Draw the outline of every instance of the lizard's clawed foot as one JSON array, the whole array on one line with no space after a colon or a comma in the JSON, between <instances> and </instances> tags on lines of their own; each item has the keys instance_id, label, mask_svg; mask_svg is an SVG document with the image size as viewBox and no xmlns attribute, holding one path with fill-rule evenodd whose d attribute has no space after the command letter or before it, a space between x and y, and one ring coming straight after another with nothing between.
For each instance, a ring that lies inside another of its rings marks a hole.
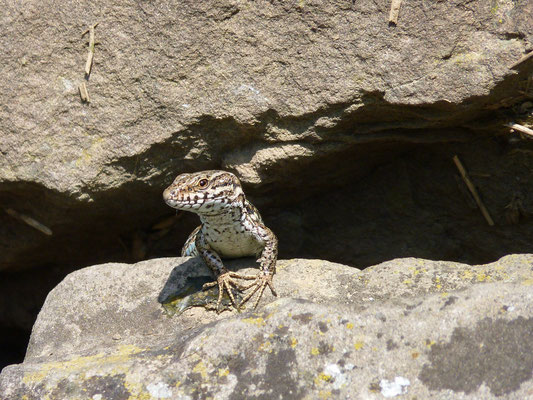
<instances>
[{"instance_id":1,"label":"lizard's clawed foot","mask_svg":"<svg viewBox=\"0 0 533 400\"><path fill-rule=\"evenodd\" d=\"M268 286L274 296L278 296L273 286L272 280L273 276L272 274L265 274L261 273L254 277L247 277L243 278L241 275L241 278L249 280L254 280L254 282L249 285L244 287L244 290L251 288L253 288L252 291L245 296L239 305L239 307L243 305L246 301L248 301L259 289L259 293L253 307L255 310L261 298L266 287Z\"/></svg>"},{"instance_id":2,"label":"lizard's clawed foot","mask_svg":"<svg viewBox=\"0 0 533 400\"><path fill-rule=\"evenodd\" d=\"M211 287L218 286L219 291L218 296L216 307L217 313L220 313L219 307L223 297L224 289L228 294L232 303L238 310L240 308L236 303L232 290L232 286L241 291L245 290L246 288L239 284L234 278L246 279L246 277L233 272L228 271L219 275L216 281L205 283L202 288L205 290Z\"/></svg>"}]
</instances>

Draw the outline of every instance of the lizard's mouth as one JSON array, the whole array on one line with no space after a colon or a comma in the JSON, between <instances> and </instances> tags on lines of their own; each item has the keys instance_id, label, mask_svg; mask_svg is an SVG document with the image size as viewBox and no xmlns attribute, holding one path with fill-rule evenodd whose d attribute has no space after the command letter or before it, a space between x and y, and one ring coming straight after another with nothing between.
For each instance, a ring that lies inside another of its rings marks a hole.
<instances>
[{"instance_id":1,"label":"lizard's mouth","mask_svg":"<svg viewBox=\"0 0 533 400\"><path fill-rule=\"evenodd\" d=\"M199 208L201 204L193 200L178 199L176 195L171 193L170 191L165 190L163 194L163 198L166 204L171 207L177 209L184 210L188 210L192 208Z\"/></svg>"},{"instance_id":2,"label":"lizard's mouth","mask_svg":"<svg viewBox=\"0 0 533 400\"><path fill-rule=\"evenodd\" d=\"M179 207L178 202L177 203L174 199L170 199L166 198L164 200L166 204L173 208L177 208Z\"/></svg>"},{"instance_id":3,"label":"lizard's mouth","mask_svg":"<svg viewBox=\"0 0 533 400\"><path fill-rule=\"evenodd\" d=\"M170 190L168 188L164 190L163 194L163 198L166 204L173 208L179 208L180 206L179 202L177 200Z\"/></svg>"}]
</instances>

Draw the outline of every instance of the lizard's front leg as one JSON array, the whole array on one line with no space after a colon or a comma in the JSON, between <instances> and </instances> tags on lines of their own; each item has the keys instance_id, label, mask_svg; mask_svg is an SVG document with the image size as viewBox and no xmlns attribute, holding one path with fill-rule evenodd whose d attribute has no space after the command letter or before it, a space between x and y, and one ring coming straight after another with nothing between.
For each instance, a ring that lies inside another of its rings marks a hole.
<instances>
[{"instance_id":1,"label":"lizard's front leg","mask_svg":"<svg viewBox=\"0 0 533 400\"><path fill-rule=\"evenodd\" d=\"M272 231L263 225L260 233L261 239L265 242L265 246L261 252L261 256L258 261L260 262L260 271L258 275L254 277L245 277L245 279L252 279L255 281L243 289L253 288L251 292L244 297L239 306L243 305L247 301L259 290L259 294L253 306L254 310L257 306L267 285L274 296L277 296L272 280L275 272L278 250L278 242L276 237Z\"/></svg>"},{"instance_id":2,"label":"lizard's front leg","mask_svg":"<svg viewBox=\"0 0 533 400\"><path fill-rule=\"evenodd\" d=\"M216 278L216 281L204 284L203 287L204 290L218 285L219 292L216 307L217 313L219 313L219 308L222 298L224 290L226 290L234 306L238 308L233 294L231 288L232 286L242 291L242 290L246 289L232 278L243 278L243 276L227 270L224 266L220 257L209 245L205 240L204 236L201 230L199 230L196 237L195 243L197 251L206 264L213 272Z\"/></svg>"}]
</instances>

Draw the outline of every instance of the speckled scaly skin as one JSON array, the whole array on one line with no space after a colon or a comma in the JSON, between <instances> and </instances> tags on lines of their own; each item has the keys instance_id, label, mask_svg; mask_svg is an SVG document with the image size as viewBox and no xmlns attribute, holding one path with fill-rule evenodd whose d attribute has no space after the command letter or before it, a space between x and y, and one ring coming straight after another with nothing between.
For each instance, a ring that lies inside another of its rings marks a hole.
<instances>
[{"instance_id":1,"label":"speckled scaly skin","mask_svg":"<svg viewBox=\"0 0 533 400\"><path fill-rule=\"evenodd\" d=\"M237 307L231 288L233 286L240 290L252 289L243 299L239 306L245 303L259 290L259 294L254 304L255 309L267 285L276 296L272 281L275 270L278 248L277 238L271 230L265 226L257 209L246 199L239 180L233 173L217 170L180 174L163 193L164 201L173 208L193 212L199 215L202 224L190 234L182 250L181 256L195 256L200 255L216 276L215 282L205 284L203 289L218 285L219 291L217 306L218 311L224 289L228 292L233 304ZM260 272L256 277L242 275L228 271L223 264L221 258L236 258L246 256L259 256ZM243 286L234 279L254 280L249 286Z\"/></svg>"}]
</instances>

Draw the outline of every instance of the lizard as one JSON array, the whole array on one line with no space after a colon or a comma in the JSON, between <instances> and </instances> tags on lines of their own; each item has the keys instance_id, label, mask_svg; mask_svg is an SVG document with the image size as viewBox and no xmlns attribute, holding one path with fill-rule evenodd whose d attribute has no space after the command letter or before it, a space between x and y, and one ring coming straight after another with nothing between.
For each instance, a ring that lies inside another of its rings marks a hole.
<instances>
[{"instance_id":1,"label":"lizard","mask_svg":"<svg viewBox=\"0 0 533 400\"><path fill-rule=\"evenodd\" d=\"M238 309L259 291L258 296L254 304L255 309L266 287L269 287L273 295L277 296L272 280L274 275L278 251L278 241L276 236L264 223L256 207L247 200L239 180L233 173L220 170L209 170L193 173L184 173L177 176L171 185L164 190L163 199L170 207L195 213L200 217L201 223L189 236L182 249L181 256L200 256L216 277L215 281L204 284L202 289L217 286L219 290L216 308L218 313L224 290L228 293L233 305ZM241 275L227 270L223 265L222 258L235 258L253 256L259 257L260 271L256 276ZM232 286L241 291L252 289L242 300L238 306L232 292ZM243 286L235 279L254 280L250 285Z\"/></svg>"}]
</instances>

